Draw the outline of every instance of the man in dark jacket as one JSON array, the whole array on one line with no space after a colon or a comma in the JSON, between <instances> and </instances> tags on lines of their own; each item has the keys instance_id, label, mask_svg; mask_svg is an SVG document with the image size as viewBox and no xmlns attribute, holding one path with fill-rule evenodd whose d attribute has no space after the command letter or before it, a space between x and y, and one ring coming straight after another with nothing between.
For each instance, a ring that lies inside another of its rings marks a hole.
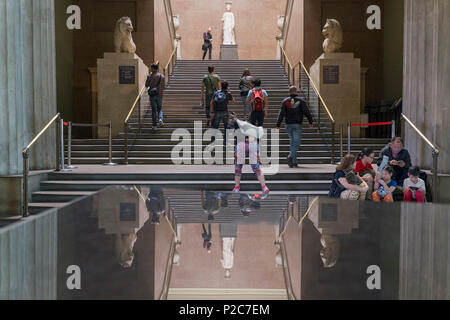
<instances>
[{"instance_id":1,"label":"man in dark jacket","mask_svg":"<svg viewBox=\"0 0 450 320\"><path fill-rule=\"evenodd\" d=\"M209 49L209 60L213 59L212 58L212 30L210 27L207 32L203 33L203 38L204 42L203 47L202 46L204 52L202 60L205 60L206 55Z\"/></svg>"},{"instance_id":2,"label":"man in dark jacket","mask_svg":"<svg viewBox=\"0 0 450 320\"><path fill-rule=\"evenodd\" d=\"M297 88L293 86L289 91L291 96L283 100L277 122L277 130L279 130L284 119L286 119L286 129L287 129L290 141L290 153L288 157L288 163L290 168L298 167L298 160L297 156L298 150L301 144L302 126L304 116L307 117L311 127L313 127L313 119L305 101L297 94Z\"/></svg>"},{"instance_id":3,"label":"man in dark jacket","mask_svg":"<svg viewBox=\"0 0 450 320\"><path fill-rule=\"evenodd\" d=\"M408 172L411 165L411 159L408 150L404 148L404 140L400 137L394 137L390 143L381 151L379 161L378 159L377 165L380 166L385 155L389 158L389 164L394 170L395 174L394 179L399 186L403 186L404 180L408 178Z\"/></svg>"},{"instance_id":4,"label":"man in dark jacket","mask_svg":"<svg viewBox=\"0 0 450 320\"><path fill-rule=\"evenodd\" d=\"M164 124L163 121L162 102L165 85L165 77L159 71L159 64L151 64L151 74L148 75L146 81L146 86L148 89L148 93L150 98L150 102L152 111L152 126L153 132L156 132L158 124L161 128Z\"/></svg>"}]
</instances>

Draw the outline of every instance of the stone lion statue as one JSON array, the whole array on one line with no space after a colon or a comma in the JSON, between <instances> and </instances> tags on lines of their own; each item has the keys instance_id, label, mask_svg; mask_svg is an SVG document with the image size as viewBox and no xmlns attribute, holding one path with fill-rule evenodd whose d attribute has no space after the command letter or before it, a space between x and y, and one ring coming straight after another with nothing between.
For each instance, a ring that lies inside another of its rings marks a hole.
<instances>
[{"instance_id":1,"label":"stone lion statue","mask_svg":"<svg viewBox=\"0 0 450 320\"><path fill-rule=\"evenodd\" d=\"M342 28L340 24L337 20L333 19L328 19L322 31L323 36L325 37L325 41L323 43L323 49L325 53L330 53L339 52L342 46L343 42L343 33Z\"/></svg>"},{"instance_id":2,"label":"stone lion statue","mask_svg":"<svg viewBox=\"0 0 450 320\"><path fill-rule=\"evenodd\" d=\"M133 40L132 36L133 26L130 17L121 17L117 22L115 28L114 34L114 38L115 52L118 53L136 53L136 46Z\"/></svg>"},{"instance_id":3,"label":"stone lion statue","mask_svg":"<svg viewBox=\"0 0 450 320\"><path fill-rule=\"evenodd\" d=\"M339 258L340 254L340 242L338 238L332 235L322 235L320 241L323 248L320 252L320 256L323 262L324 268L333 268L336 264Z\"/></svg>"}]
</instances>

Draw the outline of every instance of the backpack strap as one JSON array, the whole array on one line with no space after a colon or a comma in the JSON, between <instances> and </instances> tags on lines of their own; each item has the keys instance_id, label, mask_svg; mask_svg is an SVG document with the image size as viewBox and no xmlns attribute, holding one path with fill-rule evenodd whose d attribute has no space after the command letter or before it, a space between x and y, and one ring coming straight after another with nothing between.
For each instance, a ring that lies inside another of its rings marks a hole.
<instances>
[{"instance_id":1,"label":"backpack strap","mask_svg":"<svg viewBox=\"0 0 450 320\"><path fill-rule=\"evenodd\" d=\"M218 89L213 83L211 79L211 77L212 76L208 75L208 79L210 82L212 89L215 91Z\"/></svg>"}]
</instances>

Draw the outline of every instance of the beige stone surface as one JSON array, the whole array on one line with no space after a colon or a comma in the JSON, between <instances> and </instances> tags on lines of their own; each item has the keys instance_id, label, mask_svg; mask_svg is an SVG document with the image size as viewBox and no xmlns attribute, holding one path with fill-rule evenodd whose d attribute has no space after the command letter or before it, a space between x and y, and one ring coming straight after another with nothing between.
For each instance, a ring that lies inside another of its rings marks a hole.
<instances>
[{"instance_id":1,"label":"beige stone surface","mask_svg":"<svg viewBox=\"0 0 450 320\"><path fill-rule=\"evenodd\" d=\"M235 30L236 42L239 46L239 58L244 60L249 59L261 60L262 59L275 59L277 51L277 45L276 36L280 34L277 25L279 15L284 15L286 3L286 0L260 0L256 2L253 0L240 0L238 1L233 1L232 10L235 16ZM221 20L225 9L225 0L219 0L197 1L187 0L172 0L173 15L180 15L180 27L178 32L182 38L181 47L183 59L191 59L198 60L202 58L203 51L200 49L203 43L202 34L206 31L208 27L212 27L213 39L213 59L218 60L220 55L220 45L222 42L222 31L223 25Z\"/></svg>"},{"instance_id":2,"label":"beige stone surface","mask_svg":"<svg viewBox=\"0 0 450 320\"><path fill-rule=\"evenodd\" d=\"M193 224L183 224L181 230L182 243L178 250L180 255L180 265L172 269L171 288L227 288L266 289L281 289L285 288L282 269L276 268L275 258L278 248L274 245L275 237L275 227L266 223L256 225L239 225L234 250L234 264L231 274L231 280L225 280L224 275L224 270L221 265L221 258L222 254L220 233L218 224L212 224L212 251L210 255L203 247L201 235L202 229L201 225Z\"/></svg>"},{"instance_id":3,"label":"beige stone surface","mask_svg":"<svg viewBox=\"0 0 450 320\"><path fill-rule=\"evenodd\" d=\"M325 53L318 58L310 70L311 76L329 109L335 119L337 126L341 124L347 125L349 121L355 123L360 123L361 119L361 63L360 59L354 58L352 53ZM339 66L339 84L324 84L323 71L324 66ZM360 135L360 131L357 127L352 130L352 136L356 137Z\"/></svg>"},{"instance_id":4,"label":"beige stone surface","mask_svg":"<svg viewBox=\"0 0 450 320\"><path fill-rule=\"evenodd\" d=\"M119 132L123 132L125 119L141 89L145 84L146 77L149 71L147 66L143 62L137 55L128 53L105 53L103 59L97 59L97 66L98 96L98 124L112 124L112 133L113 137L117 137ZM135 84L119 84L119 66L135 66ZM100 127L98 131L100 139L108 136L108 130Z\"/></svg>"},{"instance_id":5,"label":"beige stone surface","mask_svg":"<svg viewBox=\"0 0 450 320\"><path fill-rule=\"evenodd\" d=\"M171 36L170 31L164 3L164 0L155 0L154 3L154 35L155 39L154 54L154 61L160 61L160 73L162 70L166 66L168 62L173 49L174 39L172 34Z\"/></svg>"}]
</instances>

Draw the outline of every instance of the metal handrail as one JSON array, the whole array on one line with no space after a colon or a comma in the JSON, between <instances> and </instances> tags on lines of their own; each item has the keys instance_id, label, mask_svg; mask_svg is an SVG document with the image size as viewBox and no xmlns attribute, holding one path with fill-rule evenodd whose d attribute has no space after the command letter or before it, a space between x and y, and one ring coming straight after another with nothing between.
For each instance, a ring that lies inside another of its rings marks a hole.
<instances>
[{"instance_id":1,"label":"metal handrail","mask_svg":"<svg viewBox=\"0 0 450 320\"><path fill-rule=\"evenodd\" d=\"M310 82L312 85L314 90L318 96L324 107L332 123L335 123L334 117L332 115L324 100L309 73L301 60L300 59L300 63L302 68L308 77Z\"/></svg>"},{"instance_id":2,"label":"metal handrail","mask_svg":"<svg viewBox=\"0 0 450 320\"><path fill-rule=\"evenodd\" d=\"M283 218L282 232L281 229L277 238L275 244L279 245L281 256L282 261L283 273L286 289L288 300L297 300L292 287L292 280L291 280L289 267L286 249L284 241L284 234L286 230L287 226L292 218L291 207L287 207L289 208L283 213ZM290 215L286 222L285 215Z\"/></svg>"},{"instance_id":3,"label":"metal handrail","mask_svg":"<svg viewBox=\"0 0 450 320\"><path fill-rule=\"evenodd\" d=\"M146 88L145 84L140 91L140 92L136 98L125 120L125 124L127 124L128 123L131 116L134 111L139 100L144 92Z\"/></svg>"},{"instance_id":4,"label":"metal handrail","mask_svg":"<svg viewBox=\"0 0 450 320\"><path fill-rule=\"evenodd\" d=\"M57 113L47 124L35 137L23 150L23 154L24 152L28 152L29 150L37 141L46 131L53 123L60 119L60 113Z\"/></svg>"},{"instance_id":5,"label":"metal handrail","mask_svg":"<svg viewBox=\"0 0 450 320\"><path fill-rule=\"evenodd\" d=\"M72 165L72 128L75 127L102 128L108 128L108 156L109 162L102 165L107 166L114 166L117 164L112 162L112 123L106 124L93 124L77 123L69 122L63 124L68 126L68 135L67 139L68 145L68 157L67 155L68 164L67 169L74 169L77 167Z\"/></svg>"},{"instance_id":6,"label":"metal handrail","mask_svg":"<svg viewBox=\"0 0 450 320\"><path fill-rule=\"evenodd\" d=\"M439 153L439 151L437 147L421 132L407 116L402 113L401 115L402 119L403 119L408 122L408 123L419 135L433 150L434 152Z\"/></svg>"},{"instance_id":7,"label":"metal handrail","mask_svg":"<svg viewBox=\"0 0 450 320\"><path fill-rule=\"evenodd\" d=\"M129 125L129 121L137 105L146 89L146 85L144 85L140 91L138 96L136 98L127 116L124 123L124 129L125 137L124 152L125 156L124 163L126 165L128 165L128 154L129 150L128 145L128 137ZM139 125L139 129L140 131L141 119L141 113L140 102L139 104L138 121Z\"/></svg>"},{"instance_id":8,"label":"metal handrail","mask_svg":"<svg viewBox=\"0 0 450 320\"><path fill-rule=\"evenodd\" d=\"M281 63L285 69L286 67L286 61L287 63L287 70L288 80L290 85L295 85L295 68L300 64L298 63L294 66L292 66L292 64L289 59L283 47L281 46L280 45L281 53ZM292 78L291 80L291 76L292 74Z\"/></svg>"},{"instance_id":9,"label":"metal handrail","mask_svg":"<svg viewBox=\"0 0 450 320\"><path fill-rule=\"evenodd\" d=\"M293 69L292 66L292 65L283 47L280 46L282 54L288 63L289 67L292 69Z\"/></svg>"},{"instance_id":10,"label":"metal handrail","mask_svg":"<svg viewBox=\"0 0 450 320\"><path fill-rule=\"evenodd\" d=\"M61 166L62 161L60 149L61 147L61 143L59 140L61 139L61 135L59 131L61 130L60 126L61 114L57 113L46 125L32 140L22 151L23 163L23 186L22 184L23 210L22 215L24 218L29 216L28 190L29 167L28 163L29 155L29 150L49 128L53 123L57 122L57 128L56 137L57 141L56 145L57 153L57 166L56 171L60 171L62 169Z\"/></svg>"},{"instance_id":11,"label":"metal handrail","mask_svg":"<svg viewBox=\"0 0 450 320\"><path fill-rule=\"evenodd\" d=\"M167 69L172 62L172 58L173 58L177 50L177 47L175 47L172 52L169 58L168 62L165 67L164 70Z\"/></svg>"},{"instance_id":12,"label":"metal handrail","mask_svg":"<svg viewBox=\"0 0 450 320\"><path fill-rule=\"evenodd\" d=\"M166 65L163 70L163 73L166 78L165 79L165 84L167 85L175 64L176 64L176 55L175 55L179 47L175 46L172 52Z\"/></svg>"},{"instance_id":13,"label":"metal handrail","mask_svg":"<svg viewBox=\"0 0 450 320\"><path fill-rule=\"evenodd\" d=\"M430 141L417 127L405 114L401 113L401 118L407 122L417 133L431 148L432 149L433 165L433 172L432 170L433 178L433 187L432 185L433 191L433 202L438 202L439 197L439 193L438 188L439 190L438 171L438 159L440 152L440 151L437 146Z\"/></svg>"}]
</instances>

